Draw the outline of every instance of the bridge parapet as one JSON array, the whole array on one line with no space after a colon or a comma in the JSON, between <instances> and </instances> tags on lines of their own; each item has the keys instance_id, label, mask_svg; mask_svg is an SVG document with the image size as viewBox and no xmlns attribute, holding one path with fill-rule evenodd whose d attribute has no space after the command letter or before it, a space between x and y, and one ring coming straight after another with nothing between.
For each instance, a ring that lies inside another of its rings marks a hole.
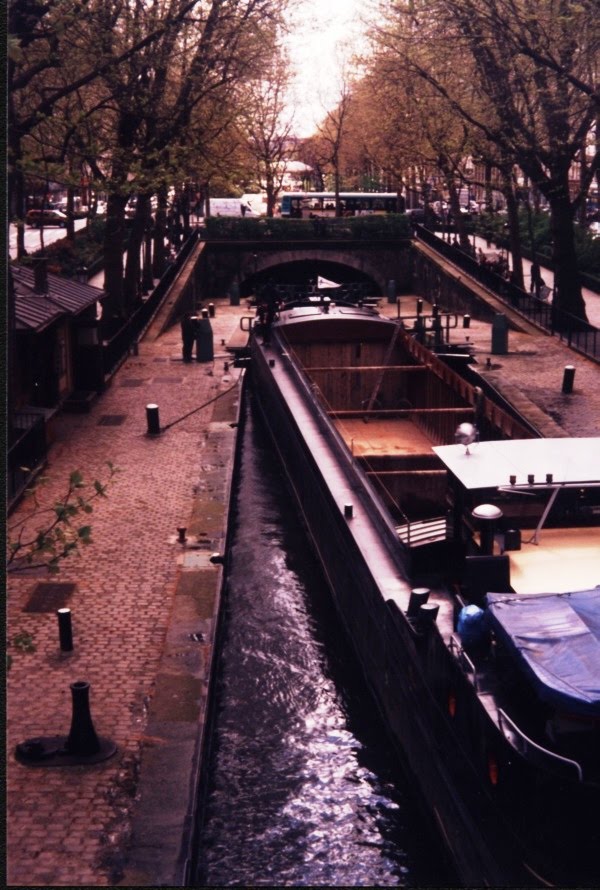
<instances>
[{"instance_id":1,"label":"bridge parapet","mask_svg":"<svg viewBox=\"0 0 600 890\"><path fill-rule=\"evenodd\" d=\"M213 217L206 219L202 231L203 240L210 241L216 240L297 242L330 240L339 241L402 241L411 237L411 228L408 217L404 214L377 215L342 218L315 217L310 219L252 218L239 218Z\"/></svg>"}]
</instances>

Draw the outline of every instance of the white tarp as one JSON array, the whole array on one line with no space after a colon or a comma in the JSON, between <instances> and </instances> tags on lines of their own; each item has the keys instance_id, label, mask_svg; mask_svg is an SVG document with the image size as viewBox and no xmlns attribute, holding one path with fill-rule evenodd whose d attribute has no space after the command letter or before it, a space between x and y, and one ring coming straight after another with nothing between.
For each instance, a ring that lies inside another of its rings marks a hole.
<instances>
[{"instance_id":1,"label":"white tarp","mask_svg":"<svg viewBox=\"0 0 600 890\"><path fill-rule=\"evenodd\" d=\"M329 280L323 277L319 276L318 275L317 284L318 289L332 288L336 288L341 286L341 284Z\"/></svg>"}]
</instances>

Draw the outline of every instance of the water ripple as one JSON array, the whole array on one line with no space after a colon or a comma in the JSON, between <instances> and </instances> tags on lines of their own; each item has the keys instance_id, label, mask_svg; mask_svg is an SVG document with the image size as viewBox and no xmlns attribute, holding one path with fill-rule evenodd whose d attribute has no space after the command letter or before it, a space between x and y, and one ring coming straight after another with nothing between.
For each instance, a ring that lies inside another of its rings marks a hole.
<instances>
[{"instance_id":1,"label":"water ripple","mask_svg":"<svg viewBox=\"0 0 600 890\"><path fill-rule=\"evenodd\" d=\"M213 744L213 761L198 855L197 881L205 886L424 886L441 882L439 869L431 876L431 850L423 852L424 835L411 800L394 775L395 755L390 751L333 614L324 582L303 537L269 452L249 421L245 436L230 574L227 584L227 612L224 647L220 665L217 721Z\"/></svg>"}]
</instances>

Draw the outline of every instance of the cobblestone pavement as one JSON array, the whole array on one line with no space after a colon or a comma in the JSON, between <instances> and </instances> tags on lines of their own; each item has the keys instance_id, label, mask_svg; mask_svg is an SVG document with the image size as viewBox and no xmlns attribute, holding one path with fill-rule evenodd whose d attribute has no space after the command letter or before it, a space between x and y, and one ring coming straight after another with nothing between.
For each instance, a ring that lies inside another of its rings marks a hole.
<instances>
[{"instance_id":1,"label":"cobblestone pavement","mask_svg":"<svg viewBox=\"0 0 600 890\"><path fill-rule=\"evenodd\" d=\"M181 567L176 528L190 525L192 498L206 476L207 430L216 410L213 403L158 436L147 436L146 404L157 403L163 427L232 387L241 372L231 366L226 374L224 362L232 359L223 345L238 329L245 307L231 307L222 302L211 321L215 346L214 362L183 364L178 326L154 341L144 340L137 355L129 358L89 414L60 414L55 422L54 439L46 470L48 503L62 495L70 472L79 468L87 481L106 478L106 460L120 468L106 499L96 500L91 518L93 544L64 563L59 575L9 576L7 615L8 633L29 632L35 637L35 654L15 654L8 676L7 741L7 826L8 882L12 885L113 885L121 879L124 850L131 838L131 814L138 792L140 760L144 747L160 746L161 740L147 738L148 705L154 693ZM29 738L68 735L71 721L71 683L80 679L90 682L90 706L96 732L118 743L118 755L98 765L53 768L31 767L15 762L14 745ZM25 610L37 584L48 581L75 584L75 590L64 604L72 609L74 652L60 653L56 611L32 612ZM28 509L24 502L11 518L11 524ZM216 587L219 568L210 566Z\"/></svg>"},{"instance_id":2,"label":"cobblestone pavement","mask_svg":"<svg viewBox=\"0 0 600 890\"><path fill-rule=\"evenodd\" d=\"M215 362L182 364L179 328L142 342L138 356L130 356L88 415L59 414L46 471L49 497L60 497L71 470L80 469L86 480L103 479L107 460L120 468L106 499L96 501L91 519L93 544L66 562L58 576L9 576L7 616L9 636L24 631L34 635L36 652L16 655L8 676L7 767L7 884L34 886L168 885L171 864L161 852L161 843L177 857L181 813L166 830L152 825L153 815L167 809L173 792L171 777L183 784L182 796L187 799L193 763L192 739L201 723L212 653L209 645L200 645L193 656L182 642L191 627L209 638L214 629L213 605L186 598L185 571L198 567L207 586L217 590L220 570L200 558L186 566L176 540L178 526L188 526L214 546L226 512L224 501L231 464L223 455L233 440L222 438L229 426L212 403L155 437L147 435L145 405L158 404L162 428L231 388L240 373L229 366L225 345L239 330L239 318L249 310L217 301L213 324ZM600 436L600 374L597 366L545 335L509 332L507 355L492 355L490 326L473 319L469 331L455 329L452 340L468 337L481 371L509 398L518 399L547 435ZM36 736L65 736L69 731L71 716L70 683L81 679L91 683L90 703L96 731L117 743L118 755L97 765L51 768L24 766L14 760L15 744ZM26 611L37 583L50 581L76 585L66 602L73 614L74 652L60 653L55 607L43 612ZM192 663L192 716L188 715L175 666L178 661ZM564 365L576 366L574 392L566 396L560 391ZM184 726L187 740L183 755L173 755L169 745ZM414 312L414 298L402 298L402 312ZM396 314L397 308L381 301L383 311ZM24 503L11 518L11 523L23 515ZM132 861L131 848L143 851Z\"/></svg>"}]
</instances>

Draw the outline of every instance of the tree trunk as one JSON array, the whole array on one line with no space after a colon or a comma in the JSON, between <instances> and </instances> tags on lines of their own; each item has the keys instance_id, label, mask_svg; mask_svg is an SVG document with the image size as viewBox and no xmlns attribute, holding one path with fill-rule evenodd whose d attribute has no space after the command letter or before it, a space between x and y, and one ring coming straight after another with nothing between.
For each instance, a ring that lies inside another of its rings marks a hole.
<instances>
[{"instance_id":1,"label":"tree trunk","mask_svg":"<svg viewBox=\"0 0 600 890\"><path fill-rule=\"evenodd\" d=\"M109 193L107 205L107 213L104 240L104 267L105 279L104 288L106 295L107 321L112 317L125 318L126 314L123 299L123 254L126 236L125 221L125 206L127 202L127 197Z\"/></svg>"},{"instance_id":2,"label":"tree trunk","mask_svg":"<svg viewBox=\"0 0 600 890\"><path fill-rule=\"evenodd\" d=\"M568 193L568 187L559 191L563 193L549 195L551 215L551 226L553 245L552 256L554 271L554 326L558 331L577 324L572 317L565 317L563 313L587 323L587 316L581 291L575 241L573 208Z\"/></svg>"},{"instance_id":3,"label":"tree trunk","mask_svg":"<svg viewBox=\"0 0 600 890\"><path fill-rule=\"evenodd\" d=\"M507 210L509 245L509 249L512 257L512 268L511 281L519 287L524 288L523 268L522 257L522 249L519 224L518 204L513 189L508 187L505 192L505 196L507 204Z\"/></svg>"},{"instance_id":4,"label":"tree trunk","mask_svg":"<svg viewBox=\"0 0 600 890\"><path fill-rule=\"evenodd\" d=\"M166 266L165 247L165 243L167 219L167 198L166 189L160 188L158 195L158 203L155 218L155 222L153 230L153 240L154 238L152 269L154 278L161 278L165 271Z\"/></svg>"},{"instance_id":5,"label":"tree trunk","mask_svg":"<svg viewBox=\"0 0 600 890\"><path fill-rule=\"evenodd\" d=\"M124 284L124 302L128 315L137 303L141 295L141 252L150 204L150 196L139 194L137 200L136 209L131 225L127 250Z\"/></svg>"}]
</instances>

